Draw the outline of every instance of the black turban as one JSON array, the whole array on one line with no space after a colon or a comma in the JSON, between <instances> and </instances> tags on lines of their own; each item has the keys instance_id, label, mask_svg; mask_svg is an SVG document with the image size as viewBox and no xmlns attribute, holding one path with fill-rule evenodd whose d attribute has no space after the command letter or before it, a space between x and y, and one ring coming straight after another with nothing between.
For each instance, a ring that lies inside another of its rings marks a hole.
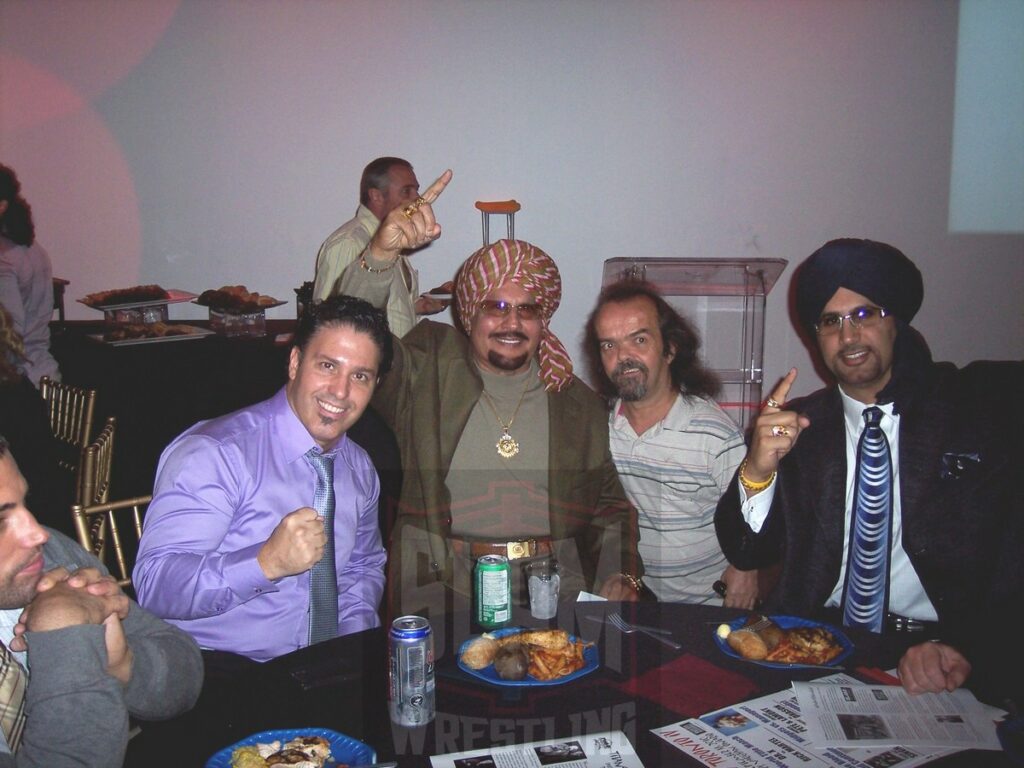
<instances>
[{"instance_id":1,"label":"black turban","mask_svg":"<svg viewBox=\"0 0 1024 768\"><path fill-rule=\"evenodd\" d=\"M796 307L799 320L803 326L809 329L817 322L824 307L840 287L859 293L904 322L909 324L921 306L923 299L923 281L919 270L902 252L890 245L865 239L844 238L830 241L813 253L801 266L796 275Z\"/></svg>"}]
</instances>

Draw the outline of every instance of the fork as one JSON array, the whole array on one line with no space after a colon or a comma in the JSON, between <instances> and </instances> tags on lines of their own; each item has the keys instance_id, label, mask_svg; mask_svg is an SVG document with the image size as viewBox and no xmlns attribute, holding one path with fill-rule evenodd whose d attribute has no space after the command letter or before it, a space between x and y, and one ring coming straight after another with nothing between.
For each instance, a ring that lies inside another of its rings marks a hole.
<instances>
[{"instance_id":1,"label":"fork","mask_svg":"<svg viewBox=\"0 0 1024 768\"><path fill-rule=\"evenodd\" d=\"M635 625L625 621L618 612L608 614L608 621L615 627L625 634L631 634L638 631L665 644L674 649L678 650L682 648L681 644L677 643L672 640L646 628Z\"/></svg>"}]
</instances>

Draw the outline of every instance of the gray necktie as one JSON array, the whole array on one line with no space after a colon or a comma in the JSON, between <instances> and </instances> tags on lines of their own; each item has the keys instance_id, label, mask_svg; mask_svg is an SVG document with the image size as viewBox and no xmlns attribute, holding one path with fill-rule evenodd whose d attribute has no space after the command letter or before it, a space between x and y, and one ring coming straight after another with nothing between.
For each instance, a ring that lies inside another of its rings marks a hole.
<instances>
[{"instance_id":1,"label":"gray necktie","mask_svg":"<svg viewBox=\"0 0 1024 768\"><path fill-rule=\"evenodd\" d=\"M315 447L305 454L306 459L318 474L313 506L323 520L326 542L322 558L311 568L310 594L309 644L313 644L338 636L338 597L334 542L334 525L335 503L333 480L334 456L323 454Z\"/></svg>"}]
</instances>

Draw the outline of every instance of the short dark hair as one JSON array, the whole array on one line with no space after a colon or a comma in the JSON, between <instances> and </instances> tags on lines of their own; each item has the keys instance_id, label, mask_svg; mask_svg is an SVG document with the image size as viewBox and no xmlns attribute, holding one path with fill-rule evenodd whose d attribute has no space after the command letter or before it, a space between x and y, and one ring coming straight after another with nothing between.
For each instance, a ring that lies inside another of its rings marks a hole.
<instances>
[{"instance_id":1,"label":"short dark hair","mask_svg":"<svg viewBox=\"0 0 1024 768\"><path fill-rule=\"evenodd\" d=\"M349 295L339 294L311 304L306 308L298 322L293 341L293 346L303 353L312 337L323 327L332 326L346 326L369 335L376 345L380 354L378 376L382 376L390 370L393 358L393 347L392 338L385 311L374 307L366 301Z\"/></svg>"},{"instance_id":2,"label":"short dark hair","mask_svg":"<svg viewBox=\"0 0 1024 768\"><path fill-rule=\"evenodd\" d=\"M369 189L386 190L391 182L389 173L391 168L396 165L405 167L412 171L412 166L410 162L402 158L386 156L378 158L370 162L363 170L360 183L360 203L366 206L369 202Z\"/></svg>"},{"instance_id":3,"label":"short dark hair","mask_svg":"<svg viewBox=\"0 0 1024 768\"><path fill-rule=\"evenodd\" d=\"M701 342L698 331L663 298L656 286L646 281L625 279L603 288L594 308L588 318L585 331L585 353L592 382L603 395L610 398L617 397L617 391L605 372L600 356L599 341L596 329L596 318L602 308L609 303L622 303L638 298L647 298L654 304L665 353L674 352L674 357L669 366L672 383L682 394L714 398L720 390L720 382L715 373L705 367L698 355Z\"/></svg>"}]
</instances>

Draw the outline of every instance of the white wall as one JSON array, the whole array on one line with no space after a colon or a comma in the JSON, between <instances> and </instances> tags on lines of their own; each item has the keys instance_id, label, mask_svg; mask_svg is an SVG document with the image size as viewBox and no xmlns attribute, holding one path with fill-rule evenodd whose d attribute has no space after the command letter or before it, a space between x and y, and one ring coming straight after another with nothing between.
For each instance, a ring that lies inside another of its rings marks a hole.
<instances>
[{"instance_id":1,"label":"white wall","mask_svg":"<svg viewBox=\"0 0 1024 768\"><path fill-rule=\"evenodd\" d=\"M820 385L788 319L787 294L792 269L826 239L863 235L893 243L916 261L926 276L926 301L917 322L939 359L1024 358L1024 317L1019 296L1024 277L1024 235L950 235L947 224L957 39L957 3L928 0L725 0L605 1L371 0L273 2L269 0L0 0L0 160L17 168L36 215L38 232L73 300L95 290L152 282L196 292L234 282L290 301L269 317L294 317L294 287L311 278L319 242L355 211L359 171L374 156L393 153L411 159L424 186L448 166L456 176L436 208L446 234L417 260L424 288L445 281L482 239L474 201L513 198L523 203L515 232L547 250L562 267L564 303L552 324L576 358L581 325L599 288L603 261L616 256L781 257L791 262L767 304L766 380L772 382L794 364L802 368L797 393ZM204 309L188 304L172 308L172 318L203 317ZM70 318L96 318L96 312L72 301Z\"/></svg>"}]
</instances>

